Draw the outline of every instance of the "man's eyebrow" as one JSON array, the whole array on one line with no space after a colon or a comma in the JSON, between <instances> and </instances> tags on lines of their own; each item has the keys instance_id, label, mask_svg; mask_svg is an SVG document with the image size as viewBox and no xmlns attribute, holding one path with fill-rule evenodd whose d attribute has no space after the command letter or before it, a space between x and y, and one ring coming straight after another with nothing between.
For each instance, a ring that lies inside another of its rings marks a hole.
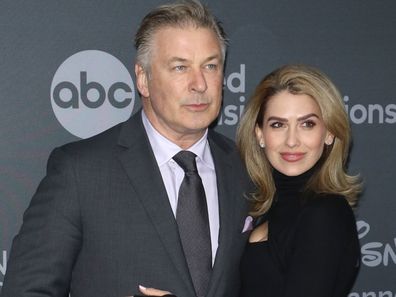
<instances>
[{"instance_id":1,"label":"man's eyebrow","mask_svg":"<svg viewBox=\"0 0 396 297\"><path fill-rule=\"evenodd\" d=\"M212 56L210 56L204 60L205 63L208 62L212 60L217 60L221 61L222 60L220 56L221 55L216 54Z\"/></svg>"},{"instance_id":2,"label":"man's eyebrow","mask_svg":"<svg viewBox=\"0 0 396 297\"><path fill-rule=\"evenodd\" d=\"M184 58L178 57L173 57L169 60L169 64L176 62L186 62L189 60Z\"/></svg>"},{"instance_id":3,"label":"man's eyebrow","mask_svg":"<svg viewBox=\"0 0 396 297\"><path fill-rule=\"evenodd\" d=\"M171 64L171 63L180 62L184 62L184 63L189 61L188 59L180 57L175 56L170 58L168 63ZM210 56L205 59L204 62L205 63L206 63L213 60L217 60L221 61L221 56L217 54Z\"/></svg>"}]
</instances>

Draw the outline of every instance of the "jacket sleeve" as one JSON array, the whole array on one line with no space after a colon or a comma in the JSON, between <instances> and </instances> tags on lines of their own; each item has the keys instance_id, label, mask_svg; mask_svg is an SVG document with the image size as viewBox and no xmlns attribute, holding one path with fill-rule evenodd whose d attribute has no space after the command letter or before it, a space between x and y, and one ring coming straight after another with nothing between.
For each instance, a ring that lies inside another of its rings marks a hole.
<instances>
[{"instance_id":1,"label":"jacket sleeve","mask_svg":"<svg viewBox=\"0 0 396 297\"><path fill-rule=\"evenodd\" d=\"M27 209L24 214L23 223L18 235L14 238L1 295L3 297L54 296L61 297L68 296L73 265L80 249L82 233L79 211L77 181L76 173L73 167L72 157L59 149L55 149L50 156L47 167L47 174L40 184Z\"/></svg>"}]
</instances>

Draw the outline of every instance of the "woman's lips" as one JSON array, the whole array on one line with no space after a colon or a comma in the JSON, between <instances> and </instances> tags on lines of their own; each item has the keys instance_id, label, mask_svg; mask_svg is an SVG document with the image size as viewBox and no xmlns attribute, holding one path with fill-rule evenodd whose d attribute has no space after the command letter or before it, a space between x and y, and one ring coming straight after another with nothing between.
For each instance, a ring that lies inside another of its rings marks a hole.
<instances>
[{"instance_id":1,"label":"woman's lips","mask_svg":"<svg viewBox=\"0 0 396 297\"><path fill-rule=\"evenodd\" d=\"M287 153L282 153L280 154L282 158L283 159L288 162L296 162L300 160L304 157L305 153L291 153L285 152Z\"/></svg>"}]
</instances>

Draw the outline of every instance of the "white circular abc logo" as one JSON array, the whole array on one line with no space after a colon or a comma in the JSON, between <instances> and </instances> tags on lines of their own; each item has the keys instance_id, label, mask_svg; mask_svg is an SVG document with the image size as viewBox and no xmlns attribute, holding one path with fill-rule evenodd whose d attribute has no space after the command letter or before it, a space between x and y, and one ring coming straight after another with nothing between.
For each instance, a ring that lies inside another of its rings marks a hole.
<instances>
[{"instance_id":1,"label":"white circular abc logo","mask_svg":"<svg viewBox=\"0 0 396 297\"><path fill-rule=\"evenodd\" d=\"M85 50L77 53L71 56L62 63L57 70L53 78L51 86L51 104L56 117L63 127L75 136L82 138L87 138L97 134L129 118L133 109L135 97L134 85L131 77L125 66L115 57L105 52L97 50Z\"/></svg>"}]
</instances>

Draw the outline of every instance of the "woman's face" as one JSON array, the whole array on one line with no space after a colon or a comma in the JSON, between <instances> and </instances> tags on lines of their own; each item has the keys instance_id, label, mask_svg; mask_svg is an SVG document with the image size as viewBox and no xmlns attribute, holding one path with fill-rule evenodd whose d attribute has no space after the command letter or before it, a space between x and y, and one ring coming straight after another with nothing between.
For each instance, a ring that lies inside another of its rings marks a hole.
<instances>
[{"instance_id":1,"label":"woman's face","mask_svg":"<svg viewBox=\"0 0 396 297\"><path fill-rule=\"evenodd\" d=\"M287 91L283 91L270 98L267 104L262 127L257 126L255 131L258 142L265 145L265 153L269 161L274 168L280 172L288 176L296 176L301 174L313 167L322 155L325 143L332 144L334 137L327 130L324 124L319 106L314 99L307 95L293 95Z\"/></svg>"}]
</instances>

